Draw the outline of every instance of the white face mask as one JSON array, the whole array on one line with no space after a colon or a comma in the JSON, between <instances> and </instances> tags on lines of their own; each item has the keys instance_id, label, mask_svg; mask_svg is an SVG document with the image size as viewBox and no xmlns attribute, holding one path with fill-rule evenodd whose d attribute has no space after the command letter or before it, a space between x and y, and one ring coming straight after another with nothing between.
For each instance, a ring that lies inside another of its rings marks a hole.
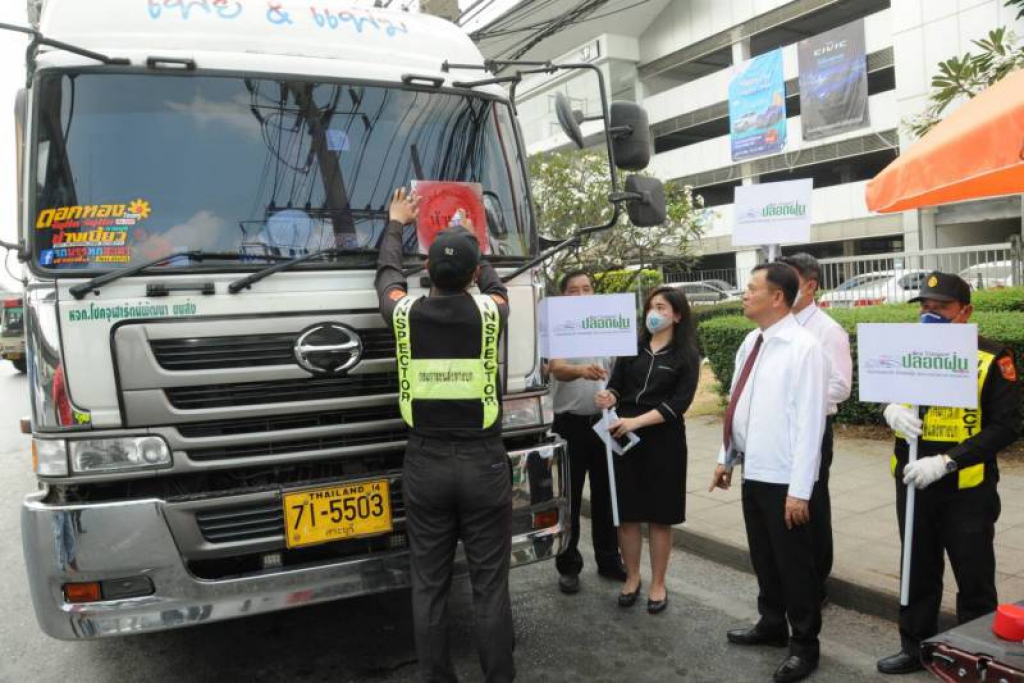
<instances>
[{"instance_id":1,"label":"white face mask","mask_svg":"<svg viewBox=\"0 0 1024 683\"><path fill-rule=\"evenodd\" d=\"M646 317L645 323L648 330L652 335L668 327L673 322L669 318L655 311L650 311Z\"/></svg>"}]
</instances>

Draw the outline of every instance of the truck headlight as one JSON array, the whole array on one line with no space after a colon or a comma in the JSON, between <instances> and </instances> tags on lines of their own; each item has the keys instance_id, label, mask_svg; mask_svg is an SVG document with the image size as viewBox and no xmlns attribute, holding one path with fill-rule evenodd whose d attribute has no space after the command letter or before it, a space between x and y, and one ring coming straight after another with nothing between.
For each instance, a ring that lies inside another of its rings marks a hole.
<instances>
[{"instance_id":1,"label":"truck headlight","mask_svg":"<svg viewBox=\"0 0 1024 683\"><path fill-rule=\"evenodd\" d=\"M66 443L63 439L57 440L32 439L32 451L33 469L38 476L68 476L68 456Z\"/></svg>"},{"instance_id":2,"label":"truck headlight","mask_svg":"<svg viewBox=\"0 0 1024 683\"><path fill-rule=\"evenodd\" d=\"M80 440L69 441L71 468L74 473L108 472L113 471L165 467L171 465L171 455L169 447L162 438L153 436Z\"/></svg>"},{"instance_id":3,"label":"truck headlight","mask_svg":"<svg viewBox=\"0 0 1024 683\"><path fill-rule=\"evenodd\" d=\"M550 396L546 394L542 396L535 396L505 400L503 404L503 430L519 429L544 426L553 422L553 406Z\"/></svg>"}]
</instances>

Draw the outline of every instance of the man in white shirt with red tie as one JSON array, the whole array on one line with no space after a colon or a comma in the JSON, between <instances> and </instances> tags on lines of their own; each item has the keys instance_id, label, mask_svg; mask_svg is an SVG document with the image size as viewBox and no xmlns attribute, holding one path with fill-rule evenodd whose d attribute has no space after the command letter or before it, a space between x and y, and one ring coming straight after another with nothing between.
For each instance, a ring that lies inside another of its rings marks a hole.
<instances>
[{"instance_id":1,"label":"man in white shirt with red tie","mask_svg":"<svg viewBox=\"0 0 1024 683\"><path fill-rule=\"evenodd\" d=\"M778 258L779 262L791 266L798 274L800 286L798 297L792 312L798 323L814 335L822 346L829 364L828 379L827 416L821 449L821 461L818 478L811 500L811 524L816 564L820 581L822 602L827 599L826 582L833 565L833 540L829 486L829 476L833 455L833 420L841 403L851 395L853 367L848 334L838 323L816 306L815 296L819 286L821 269L816 259L806 252Z\"/></svg>"},{"instance_id":2,"label":"man in white shirt with red tie","mask_svg":"<svg viewBox=\"0 0 1024 683\"><path fill-rule=\"evenodd\" d=\"M742 504L751 558L759 585L758 608L761 618L754 627L728 631L728 640L733 644L789 647L790 655L780 664L773 677L777 683L788 683L808 677L818 666L821 601L811 530L809 504L817 477L826 415L828 364L819 341L798 323L791 311L799 290L799 277L791 267L775 262L755 267L743 297L744 315L759 326L746 337L736 356L729 403L723 425L723 445L710 490L730 488L733 464L743 462Z\"/></svg>"}]
</instances>

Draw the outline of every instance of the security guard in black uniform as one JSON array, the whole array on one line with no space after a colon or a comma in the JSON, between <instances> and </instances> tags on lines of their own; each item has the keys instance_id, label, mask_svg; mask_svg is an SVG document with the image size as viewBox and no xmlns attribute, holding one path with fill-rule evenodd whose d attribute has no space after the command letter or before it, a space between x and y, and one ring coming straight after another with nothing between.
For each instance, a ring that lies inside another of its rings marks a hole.
<instances>
[{"instance_id":1,"label":"security guard in black uniform","mask_svg":"<svg viewBox=\"0 0 1024 683\"><path fill-rule=\"evenodd\" d=\"M978 409L929 407L922 414L906 406L891 403L885 410L886 421L897 433L891 468L896 479L898 521L903 535L907 485L917 487L908 605L900 609L901 652L877 661L878 671L888 674L909 673L920 669L919 644L936 633L943 592L944 552L948 555L958 584L957 617L960 624L991 612L998 606L995 581L994 528L1001 509L996 487L999 476L996 454L1016 439L1020 428L1019 409L1021 396L1013 357L1010 350L978 337ZM972 312L970 287L960 277L935 271L928 275L918 297L910 301L920 301L922 322L967 323ZM903 436L919 436L918 461L908 465L909 447Z\"/></svg>"},{"instance_id":2,"label":"security guard in black uniform","mask_svg":"<svg viewBox=\"0 0 1024 683\"><path fill-rule=\"evenodd\" d=\"M396 340L401 415L410 428L403 470L403 487L410 552L414 633L422 679L428 682L447 683L457 681L450 657L446 624L447 608L456 544L461 538L472 582L476 641L486 682L501 683L514 680L513 647L514 638L508 584L511 545L511 480L507 455L501 437L501 392L498 369L498 342L508 317L507 291L491 266L482 260L475 236L458 226L439 233L429 250L427 268L432 285L429 297L409 297L402 269L402 228L416 220L419 200L398 189L392 199L389 222L380 246L376 284L382 315L393 328ZM466 290L476 281L482 294L474 297Z\"/></svg>"}]
</instances>

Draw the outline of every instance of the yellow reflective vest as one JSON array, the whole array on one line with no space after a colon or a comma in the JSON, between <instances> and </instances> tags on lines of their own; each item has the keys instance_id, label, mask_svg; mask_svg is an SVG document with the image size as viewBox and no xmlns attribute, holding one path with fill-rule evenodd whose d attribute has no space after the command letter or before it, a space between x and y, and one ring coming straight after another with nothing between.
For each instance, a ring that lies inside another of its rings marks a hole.
<instances>
[{"instance_id":1,"label":"yellow reflective vest","mask_svg":"<svg viewBox=\"0 0 1024 683\"><path fill-rule=\"evenodd\" d=\"M923 446L927 444L933 446L927 450L932 453L939 453L968 439L980 431L982 422L982 407L981 396L984 385L996 357L995 354L978 349L978 407L974 409L941 407L931 407L924 413L921 441ZM983 483L985 476L985 463L980 463L958 470L958 489L966 489L975 487ZM898 464L897 456L893 454L891 461L891 472L896 476ZM901 432L896 432L897 438L905 438Z\"/></svg>"},{"instance_id":2,"label":"yellow reflective vest","mask_svg":"<svg viewBox=\"0 0 1024 683\"><path fill-rule=\"evenodd\" d=\"M415 358L412 349L413 327L410 323L410 311L419 297L407 296L397 303L393 315L393 326L396 342L400 410L404 421L411 427L415 427L413 404L419 401L479 402L482 408L483 422L476 427L486 429L494 425L500 414L500 401L498 385L498 373L500 317L497 305L490 296L478 295L473 297L480 315L481 342L479 356L456 358Z\"/></svg>"}]
</instances>

